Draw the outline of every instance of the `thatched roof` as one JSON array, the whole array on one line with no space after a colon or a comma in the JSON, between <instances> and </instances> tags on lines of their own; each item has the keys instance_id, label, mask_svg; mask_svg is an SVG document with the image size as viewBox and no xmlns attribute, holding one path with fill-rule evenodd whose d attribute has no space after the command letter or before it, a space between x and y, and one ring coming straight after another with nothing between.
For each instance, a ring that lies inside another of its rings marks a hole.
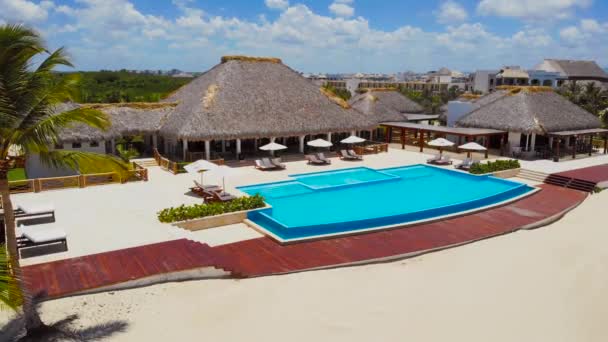
<instances>
[{"instance_id":1,"label":"thatched roof","mask_svg":"<svg viewBox=\"0 0 608 342\"><path fill-rule=\"evenodd\" d=\"M581 108L555 92L537 87L523 87L518 89L500 90L479 99L475 102L479 107L460 119L456 125L460 127L488 128L515 132L545 134L550 132L596 128L601 127L601 123L597 117Z\"/></svg>"},{"instance_id":2,"label":"thatched roof","mask_svg":"<svg viewBox=\"0 0 608 342\"><path fill-rule=\"evenodd\" d=\"M56 109L57 113L81 107L97 109L109 116L112 126L106 131L102 131L80 124L74 126L61 132L60 139L63 142L72 142L95 141L115 139L125 136L157 133L167 117L172 112L176 105L175 103L121 103L117 104L65 104Z\"/></svg>"},{"instance_id":3,"label":"thatched roof","mask_svg":"<svg viewBox=\"0 0 608 342\"><path fill-rule=\"evenodd\" d=\"M245 57L224 57L222 63L214 67L168 97L167 101L179 102L177 107L160 131L161 135L194 141L200 140L294 136L304 134L335 132L374 128L375 122L364 115L351 109L343 108L323 93L321 89L276 59Z\"/></svg>"},{"instance_id":4,"label":"thatched roof","mask_svg":"<svg viewBox=\"0 0 608 342\"><path fill-rule=\"evenodd\" d=\"M546 59L536 67L536 69L559 72L563 75L572 78L576 78L603 79L608 80L608 75L595 61L587 60L568 60Z\"/></svg>"},{"instance_id":5,"label":"thatched roof","mask_svg":"<svg viewBox=\"0 0 608 342\"><path fill-rule=\"evenodd\" d=\"M356 103L363 99L366 99L365 95L370 95L378 100L376 102L381 104L381 108L384 107L389 108L399 113L420 113L424 111L423 107L414 101L408 98L395 89L393 88L383 88L379 89L368 89L362 93L357 95L348 102L354 107ZM394 116L391 112L384 115ZM380 108L376 111L376 112L380 112Z\"/></svg>"},{"instance_id":6,"label":"thatched roof","mask_svg":"<svg viewBox=\"0 0 608 342\"><path fill-rule=\"evenodd\" d=\"M405 121L407 120L406 116L402 113L386 104L382 101L372 92L368 92L359 94L352 98L349 102L352 108L366 115L374 120L378 123L389 121Z\"/></svg>"}]
</instances>

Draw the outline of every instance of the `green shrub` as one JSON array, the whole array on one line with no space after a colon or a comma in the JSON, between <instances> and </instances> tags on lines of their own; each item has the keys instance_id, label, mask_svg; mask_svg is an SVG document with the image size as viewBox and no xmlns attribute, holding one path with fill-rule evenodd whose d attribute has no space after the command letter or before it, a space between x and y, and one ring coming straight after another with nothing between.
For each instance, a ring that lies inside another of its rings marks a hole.
<instances>
[{"instance_id":1,"label":"green shrub","mask_svg":"<svg viewBox=\"0 0 608 342\"><path fill-rule=\"evenodd\" d=\"M220 215L226 213L248 210L265 207L263 196L257 195L248 197L240 197L228 202L214 202L206 204L185 205L164 209L158 212L158 218L160 222L169 223L195 219L210 216Z\"/></svg>"},{"instance_id":2,"label":"green shrub","mask_svg":"<svg viewBox=\"0 0 608 342\"><path fill-rule=\"evenodd\" d=\"M475 174L483 174L495 172L500 171L520 168L520 164L518 160L498 160L494 162L489 161L489 162L483 164L481 163L473 164L470 169L470 173Z\"/></svg>"}]
</instances>

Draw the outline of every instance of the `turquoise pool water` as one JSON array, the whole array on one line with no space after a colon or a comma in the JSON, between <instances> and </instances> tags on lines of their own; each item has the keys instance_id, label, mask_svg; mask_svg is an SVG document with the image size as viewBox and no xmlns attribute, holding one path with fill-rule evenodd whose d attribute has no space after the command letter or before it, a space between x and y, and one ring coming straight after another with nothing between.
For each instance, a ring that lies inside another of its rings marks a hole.
<instances>
[{"instance_id":1,"label":"turquoise pool water","mask_svg":"<svg viewBox=\"0 0 608 342\"><path fill-rule=\"evenodd\" d=\"M459 172L422 165L377 170L364 167L290 176L293 180L282 182L253 185L238 188L249 195L260 194L272 208L262 209L249 214L249 219L260 226L279 239L284 241L303 239L333 234L350 233L380 227L409 223L458 213L500 203L524 195L534 189L521 183L485 176L475 176Z\"/></svg>"}]
</instances>

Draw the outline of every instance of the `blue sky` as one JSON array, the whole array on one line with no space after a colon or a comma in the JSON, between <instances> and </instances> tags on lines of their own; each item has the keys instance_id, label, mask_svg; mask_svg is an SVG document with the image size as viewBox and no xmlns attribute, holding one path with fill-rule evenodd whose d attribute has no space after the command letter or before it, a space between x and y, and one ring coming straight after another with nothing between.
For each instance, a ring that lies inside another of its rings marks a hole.
<instances>
[{"instance_id":1,"label":"blue sky","mask_svg":"<svg viewBox=\"0 0 608 342\"><path fill-rule=\"evenodd\" d=\"M0 0L0 22L18 22L33 26L45 36L51 48L67 46L78 70L114 69L177 69L201 72L218 63L221 55L238 54L280 57L294 69L307 72L370 72L427 71L445 66L457 70L468 71L514 65L530 68L545 58L595 59L601 66L608 66L608 0L437 0L414 1L398 0L92 0Z\"/></svg>"}]
</instances>

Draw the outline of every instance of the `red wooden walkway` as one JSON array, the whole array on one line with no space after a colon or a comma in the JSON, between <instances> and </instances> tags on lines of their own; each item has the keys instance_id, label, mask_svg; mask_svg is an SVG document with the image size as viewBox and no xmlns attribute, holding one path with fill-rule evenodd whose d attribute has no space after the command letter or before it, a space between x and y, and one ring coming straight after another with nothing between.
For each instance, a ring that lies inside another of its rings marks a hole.
<instances>
[{"instance_id":1,"label":"red wooden walkway","mask_svg":"<svg viewBox=\"0 0 608 342\"><path fill-rule=\"evenodd\" d=\"M542 185L543 190L529 197L505 206L474 214L416 226L379 232L286 245L281 245L266 237L213 247L183 239L179 240L48 263L24 267L24 274L33 291L46 290L49 296L56 297L154 275L211 266L230 271L234 277L250 277L292 272L323 267L328 267L429 251L479 240L511 232L560 214L582 202L587 194L579 191L548 185Z\"/></svg>"},{"instance_id":2,"label":"red wooden walkway","mask_svg":"<svg viewBox=\"0 0 608 342\"><path fill-rule=\"evenodd\" d=\"M585 168L577 169L559 173L556 175L567 177L584 180L590 182L599 183L608 182L608 164L603 165L595 166Z\"/></svg>"}]
</instances>

